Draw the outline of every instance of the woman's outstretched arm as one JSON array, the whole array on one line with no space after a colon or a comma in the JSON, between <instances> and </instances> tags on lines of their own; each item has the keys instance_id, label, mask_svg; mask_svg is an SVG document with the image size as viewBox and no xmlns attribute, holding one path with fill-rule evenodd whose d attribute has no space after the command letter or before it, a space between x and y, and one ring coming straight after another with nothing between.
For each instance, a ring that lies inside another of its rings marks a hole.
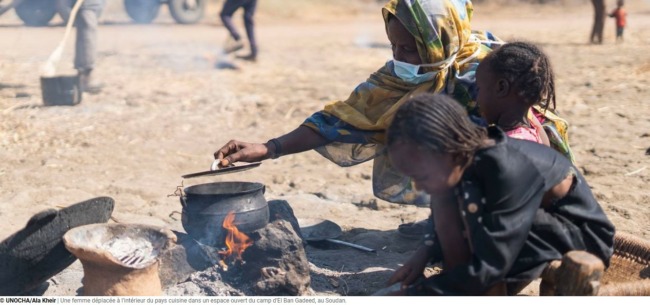
<instances>
[{"instance_id":1,"label":"woman's outstretched arm","mask_svg":"<svg viewBox=\"0 0 650 305\"><path fill-rule=\"evenodd\" d=\"M298 128L280 137L270 140L266 143L253 143L243 142L236 140L231 140L214 153L215 159L222 160L220 166L226 166L235 162L241 161L248 162L254 162L289 154L299 153L319 147L331 142L317 132L310 128L305 126L299 126Z\"/></svg>"}]
</instances>

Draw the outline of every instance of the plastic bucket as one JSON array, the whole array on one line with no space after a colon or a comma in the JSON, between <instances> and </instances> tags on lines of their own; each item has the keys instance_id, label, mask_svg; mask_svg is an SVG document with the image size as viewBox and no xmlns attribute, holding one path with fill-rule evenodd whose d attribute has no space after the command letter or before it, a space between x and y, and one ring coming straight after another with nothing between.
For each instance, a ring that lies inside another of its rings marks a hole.
<instances>
[{"instance_id":1,"label":"plastic bucket","mask_svg":"<svg viewBox=\"0 0 650 305\"><path fill-rule=\"evenodd\" d=\"M43 102L45 106L52 106L63 105L72 106L80 103L82 99L82 93L79 87L79 80L78 76L57 76L53 77L40 77Z\"/></svg>"}]
</instances>

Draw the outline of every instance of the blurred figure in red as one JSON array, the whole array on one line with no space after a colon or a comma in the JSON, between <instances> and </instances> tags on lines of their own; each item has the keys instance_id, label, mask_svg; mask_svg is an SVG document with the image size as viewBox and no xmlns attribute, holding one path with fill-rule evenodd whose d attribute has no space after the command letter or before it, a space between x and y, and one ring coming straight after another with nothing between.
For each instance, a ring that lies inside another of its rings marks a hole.
<instances>
[{"instance_id":1,"label":"blurred figure in red","mask_svg":"<svg viewBox=\"0 0 650 305\"><path fill-rule=\"evenodd\" d=\"M627 15L623 7L624 5L624 0L618 0L617 3L617 7L609 16L613 18L615 18L616 26L616 41L619 42L623 42L623 35L624 29L626 25L626 15Z\"/></svg>"},{"instance_id":2,"label":"blurred figure in red","mask_svg":"<svg viewBox=\"0 0 650 305\"><path fill-rule=\"evenodd\" d=\"M602 44L603 40L603 32L605 19L606 15L605 10L606 12L605 4L604 0L591 0L594 7L594 21L591 34L590 41L593 45L595 43Z\"/></svg>"}]
</instances>

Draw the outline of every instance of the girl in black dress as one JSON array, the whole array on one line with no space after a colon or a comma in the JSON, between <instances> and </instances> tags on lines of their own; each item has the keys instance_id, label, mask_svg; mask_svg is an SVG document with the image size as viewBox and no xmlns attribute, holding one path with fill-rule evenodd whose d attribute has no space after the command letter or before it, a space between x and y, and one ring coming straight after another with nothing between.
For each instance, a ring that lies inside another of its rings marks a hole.
<instances>
[{"instance_id":1,"label":"girl in black dress","mask_svg":"<svg viewBox=\"0 0 650 305\"><path fill-rule=\"evenodd\" d=\"M471 122L465 110L449 96L425 94L414 97L399 108L387 132L389 155L394 167L414 180L416 187L432 195L430 229L419 249L390 279L390 283L402 282L402 295L472 295L516 293L529 282L539 276L549 261L560 259L564 253L573 250L585 250L597 256L607 265L612 254L614 228L595 199L583 177L568 159L548 147L532 142L509 138L498 127L482 128ZM423 268L429 263L442 262L444 272L426 279L422 278Z\"/></svg>"}]
</instances>

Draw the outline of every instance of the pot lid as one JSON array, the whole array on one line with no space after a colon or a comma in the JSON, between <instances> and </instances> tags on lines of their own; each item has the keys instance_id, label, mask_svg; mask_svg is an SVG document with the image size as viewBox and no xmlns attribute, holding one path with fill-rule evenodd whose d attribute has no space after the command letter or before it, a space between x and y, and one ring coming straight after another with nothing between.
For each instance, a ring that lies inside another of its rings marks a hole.
<instances>
[{"instance_id":1,"label":"pot lid","mask_svg":"<svg viewBox=\"0 0 650 305\"><path fill-rule=\"evenodd\" d=\"M98 197L58 210L50 209L34 215L23 229L15 233L0 243L0 271L0 295L18 295L35 288L73 263L77 259L65 248L62 237L69 229L83 225L108 222L114 207L114 199L107 197Z\"/></svg>"},{"instance_id":2,"label":"pot lid","mask_svg":"<svg viewBox=\"0 0 650 305\"><path fill-rule=\"evenodd\" d=\"M191 178L203 176L211 176L225 174L238 172L248 170L252 168L258 167L262 162L254 162L245 165L233 166L212 170L199 172L183 175L182 178Z\"/></svg>"}]
</instances>

